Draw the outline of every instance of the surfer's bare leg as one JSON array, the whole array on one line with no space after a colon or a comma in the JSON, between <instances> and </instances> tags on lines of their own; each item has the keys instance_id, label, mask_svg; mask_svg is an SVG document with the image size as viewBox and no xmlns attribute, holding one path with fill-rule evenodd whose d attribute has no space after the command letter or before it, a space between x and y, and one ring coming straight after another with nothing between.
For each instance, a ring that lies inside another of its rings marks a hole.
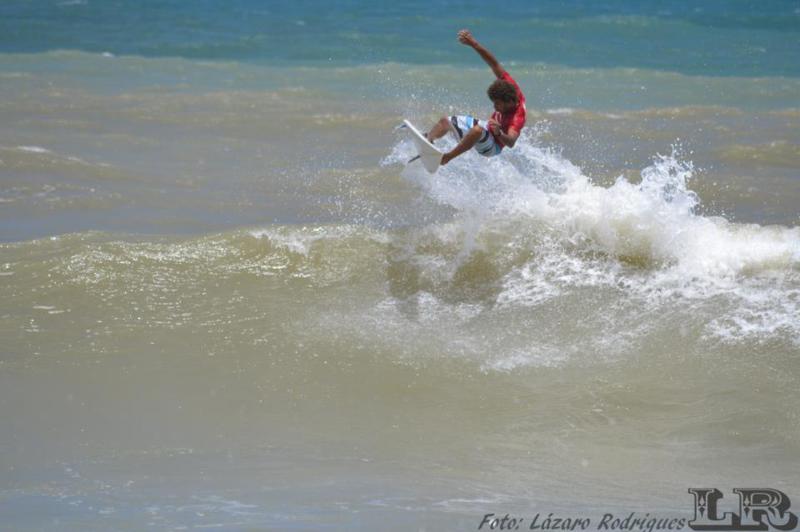
<instances>
[{"instance_id":1,"label":"surfer's bare leg","mask_svg":"<svg viewBox=\"0 0 800 532\"><path fill-rule=\"evenodd\" d=\"M441 163L442 165L446 165L449 161L474 147L481 137L486 131L478 125L474 125L464 136L457 146L450 151L442 156Z\"/></svg>"},{"instance_id":2,"label":"surfer's bare leg","mask_svg":"<svg viewBox=\"0 0 800 532\"><path fill-rule=\"evenodd\" d=\"M451 129L450 121L449 117L442 117L431 129L426 135L427 139L431 142L442 137L448 133Z\"/></svg>"}]
</instances>

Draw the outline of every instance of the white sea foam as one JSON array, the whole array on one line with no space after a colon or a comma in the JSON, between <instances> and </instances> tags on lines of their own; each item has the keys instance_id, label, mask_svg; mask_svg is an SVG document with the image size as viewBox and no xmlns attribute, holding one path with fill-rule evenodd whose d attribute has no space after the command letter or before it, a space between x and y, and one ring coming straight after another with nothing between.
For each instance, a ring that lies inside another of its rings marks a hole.
<instances>
[{"instance_id":1,"label":"white sea foam","mask_svg":"<svg viewBox=\"0 0 800 532\"><path fill-rule=\"evenodd\" d=\"M353 226L311 226L313 227L256 229L249 231L250 235L256 238L267 238L274 245L300 255L307 256L315 243L326 240L335 240L347 238L358 234L359 230ZM386 243L385 237L379 233L370 233L369 237L377 242Z\"/></svg>"},{"instance_id":2,"label":"white sea foam","mask_svg":"<svg viewBox=\"0 0 800 532\"><path fill-rule=\"evenodd\" d=\"M457 210L465 256L482 246L489 234L510 227L511 234L502 235L509 249L532 247L535 257L505 273L496 303L498 307L539 306L577 288L591 286L625 290L630 304L646 311L671 306L707 304L721 297L726 303L716 316L708 315L704 334L730 341L770 338L784 333L800 345L800 324L796 291L800 264L800 228L733 223L721 217L700 214L700 198L689 186L697 171L675 148L669 155L656 155L650 165L641 170L641 182L631 182L620 176L610 187L599 186L556 151L538 146L534 131L525 135L514 149L488 160L469 152L431 175L411 163L402 173L435 200ZM405 162L414 153L411 144L401 140L383 163ZM493 364L499 369L518 365L524 357L518 351ZM528 233L541 233L547 238L532 243ZM440 144L447 149L454 144L447 137ZM783 279L776 284L775 275Z\"/></svg>"},{"instance_id":3,"label":"white sea foam","mask_svg":"<svg viewBox=\"0 0 800 532\"><path fill-rule=\"evenodd\" d=\"M545 111L549 114L566 116L574 114L575 110L571 108L555 108L551 109L548 109Z\"/></svg>"},{"instance_id":4,"label":"white sea foam","mask_svg":"<svg viewBox=\"0 0 800 532\"><path fill-rule=\"evenodd\" d=\"M42 147L36 146L19 146L15 148L20 151L32 153L52 153L51 150Z\"/></svg>"},{"instance_id":5,"label":"white sea foam","mask_svg":"<svg viewBox=\"0 0 800 532\"><path fill-rule=\"evenodd\" d=\"M800 263L800 228L736 224L722 218L697 214L700 198L687 186L695 173L692 163L682 160L678 152L656 156L652 164L641 171L641 183L632 183L621 177L609 188L596 185L576 167L554 151L523 143L520 147L500 157L486 160L472 153L457 159L432 177L409 164L404 175L417 182L434 198L461 211L467 219L478 216L479 221L501 217L521 217L533 219L559 231L562 237L581 242L589 248L612 256L645 264L666 266L689 278L714 278L756 273L767 270L792 268ZM397 149L393 156L398 157L402 150Z\"/></svg>"},{"instance_id":6,"label":"white sea foam","mask_svg":"<svg viewBox=\"0 0 800 532\"><path fill-rule=\"evenodd\" d=\"M531 348L525 349L517 349L485 362L480 366L483 371L490 371L509 372L521 367L531 366L538 367L558 367L565 363L569 357L563 347L547 346L532 346Z\"/></svg>"}]
</instances>

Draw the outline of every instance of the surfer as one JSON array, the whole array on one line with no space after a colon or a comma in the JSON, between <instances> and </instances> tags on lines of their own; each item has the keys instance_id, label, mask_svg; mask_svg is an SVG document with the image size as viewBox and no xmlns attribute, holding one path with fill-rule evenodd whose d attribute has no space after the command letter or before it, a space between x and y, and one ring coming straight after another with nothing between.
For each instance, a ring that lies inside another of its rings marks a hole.
<instances>
[{"instance_id":1,"label":"surfer","mask_svg":"<svg viewBox=\"0 0 800 532\"><path fill-rule=\"evenodd\" d=\"M497 79L489 86L487 93L494 106L495 110L488 121L479 120L468 115L443 116L425 136L432 142L451 131L459 141L456 147L442 156L440 164L444 165L454 158L474 147L483 156L489 157L499 154L505 146L509 148L514 146L525 123L526 115L525 98L517 83L500 64L495 57L474 38L469 30L460 30L457 38L461 43L473 48L490 67Z\"/></svg>"}]
</instances>

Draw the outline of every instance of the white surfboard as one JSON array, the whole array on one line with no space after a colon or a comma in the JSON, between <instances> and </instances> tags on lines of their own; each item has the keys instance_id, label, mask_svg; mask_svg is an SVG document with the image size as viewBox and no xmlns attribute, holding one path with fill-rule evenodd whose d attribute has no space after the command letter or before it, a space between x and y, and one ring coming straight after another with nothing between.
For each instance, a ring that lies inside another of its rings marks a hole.
<instances>
[{"instance_id":1,"label":"white surfboard","mask_svg":"<svg viewBox=\"0 0 800 532\"><path fill-rule=\"evenodd\" d=\"M409 120L403 120L403 125L411 134L411 138L414 143L418 153L418 157L416 157L411 161L419 159L425 169L430 173L435 173L441 162L441 158L443 153L425 138Z\"/></svg>"}]
</instances>

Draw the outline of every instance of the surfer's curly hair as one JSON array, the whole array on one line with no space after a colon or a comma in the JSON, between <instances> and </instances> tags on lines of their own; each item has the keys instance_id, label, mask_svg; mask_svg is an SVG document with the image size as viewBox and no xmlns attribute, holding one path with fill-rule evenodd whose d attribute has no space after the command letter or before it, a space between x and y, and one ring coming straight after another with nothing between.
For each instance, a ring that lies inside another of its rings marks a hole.
<instances>
[{"instance_id":1,"label":"surfer's curly hair","mask_svg":"<svg viewBox=\"0 0 800 532\"><path fill-rule=\"evenodd\" d=\"M506 80L498 79L491 84L487 90L487 94L490 100L495 101L499 100L505 102L519 103L515 86Z\"/></svg>"}]
</instances>

